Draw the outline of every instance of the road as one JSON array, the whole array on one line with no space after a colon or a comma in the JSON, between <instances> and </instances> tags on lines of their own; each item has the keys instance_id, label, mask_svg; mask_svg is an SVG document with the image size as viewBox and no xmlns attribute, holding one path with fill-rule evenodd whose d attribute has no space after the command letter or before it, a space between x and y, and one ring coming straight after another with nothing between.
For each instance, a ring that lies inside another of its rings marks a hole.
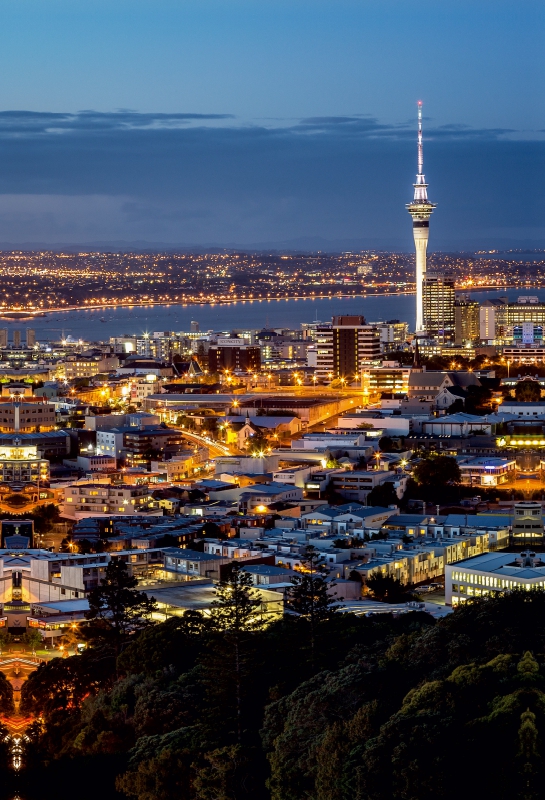
<instances>
[{"instance_id":1,"label":"road","mask_svg":"<svg viewBox=\"0 0 545 800\"><path fill-rule=\"evenodd\" d=\"M182 431L183 436L194 443L199 444L208 448L211 457L226 456L234 455L227 446L215 441L210 438L190 432Z\"/></svg>"}]
</instances>

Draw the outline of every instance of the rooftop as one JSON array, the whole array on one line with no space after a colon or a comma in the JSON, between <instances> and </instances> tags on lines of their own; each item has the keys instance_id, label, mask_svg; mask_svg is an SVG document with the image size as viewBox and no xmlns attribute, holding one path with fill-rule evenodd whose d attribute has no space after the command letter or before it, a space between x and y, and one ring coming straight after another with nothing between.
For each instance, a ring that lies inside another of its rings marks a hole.
<instances>
[{"instance_id":1,"label":"rooftop","mask_svg":"<svg viewBox=\"0 0 545 800\"><path fill-rule=\"evenodd\" d=\"M189 560L197 562L200 561L217 561L222 558L219 556L183 548L167 547L169 548L164 548L165 555L182 560Z\"/></svg>"}]
</instances>

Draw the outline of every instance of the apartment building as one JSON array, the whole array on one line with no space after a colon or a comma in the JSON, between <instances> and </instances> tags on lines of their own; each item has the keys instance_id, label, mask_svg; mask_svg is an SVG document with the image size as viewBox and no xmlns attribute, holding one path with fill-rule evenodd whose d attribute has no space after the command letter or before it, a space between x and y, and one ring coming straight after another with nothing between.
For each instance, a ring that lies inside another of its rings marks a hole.
<instances>
[{"instance_id":1,"label":"apartment building","mask_svg":"<svg viewBox=\"0 0 545 800\"><path fill-rule=\"evenodd\" d=\"M366 324L364 316L335 316L331 325L324 325L316 328L317 364L317 374L323 379L344 379L350 382L359 379L361 369L364 364L370 364L380 358L381 348L380 331L376 326Z\"/></svg>"},{"instance_id":2,"label":"apartment building","mask_svg":"<svg viewBox=\"0 0 545 800\"><path fill-rule=\"evenodd\" d=\"M64 491L64 503L61 509L61 515L69 519L77 520L87 517L96 517L116 515L133 515L137 513L156 515L161 513L157 502L153 500L148 484L141 485L111 484L101 483L80 483L69 486Z\"/></svg>"}]
</instances>

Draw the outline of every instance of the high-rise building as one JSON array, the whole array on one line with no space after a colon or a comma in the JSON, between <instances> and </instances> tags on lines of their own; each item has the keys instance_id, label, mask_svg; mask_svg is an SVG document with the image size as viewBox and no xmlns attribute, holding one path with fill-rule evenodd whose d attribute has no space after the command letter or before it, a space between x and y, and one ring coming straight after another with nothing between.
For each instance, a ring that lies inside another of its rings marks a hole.
<instances>
[{"instance_id":1,"label":"high-rise building","mask_svg":"<svg viewBox=\"0 0 545 800\"><path fill-rule=\"evenodd\" d=\"M217 373L225 371L240 372L238 371L250 372L259 371L261 367L261 348L257 345L251 345L247 339L239 338L235 333L230 337L219 337L216 345L211 345L208 352L208 365L210 373Z\"/></svg>"},{"instance_id":2,"label":"high-rise building","mask_svg":"<svg viewBox=\"0 0 545 800\"><path fill-rule=\"evenodd\" d=\"M413 220L413 235L415 244L416 258L416 334L425 332L425 326L423 300L423 284L426 277L426 256L429 233L429 219L436 205L428 201L427 186L423 172L422 106L422 101L418 101L418 170L414 187L414 197L412 202L406 206Z\"/></svg>"},{"instance_id":3,"label":"high-rise building","mask_svg":"<svg viewBox=\"0 0 545 800\"><path fill-rule=\"evenodd\" d=\"M33 348L36 342L35 330L33 329L27 328L26 331L26 344L27 348Z\"/></svg>"},{"instance_id":4,"label":"high-rise building","mask_svg":"<svg viewBox=\"0 0 545 800\"><path fill-rule=\"evenodd\" d=\"M454 305L455 325L455 344L461 345L477 341L480 337L480 305L478 301L472 300L466 297L461 297L456 300Z\"/></svg>"},{"instance_id":5,"label":"high-rise building","mask_svg":"<svg viewBox=\"0 0 545 800\"><path fill-rule=\"evenodd\" d=\"M0 329L0 348L5 350L8 346L8 329Z\"/></svg>"},{"instance_id":6,"label":"high-rise building","mask_svg":"<svg viewBox=\"0 0 545 800\"><path fill-rule=\"evenodd\" d=\"M545 303L539 301L538 296L520 296L515 303L507 303L507 325L520 325L526 322L531 322L535 324L541 325L545 324Z\"/></svg>"},{"instance_id":7,"label":"high-rise building","mask_svg":"<svg viewBox=\"0 0 545 800\"><path fill-rule=\"evenodd\" d=\"M539 327L545 326L545 303L539 301L538 296L521 296L513 304L502 298L487 300L480 305L480 339L490 343L499 343L513 339L513 329L529 324Z\"/></svg>"},{"instance_id":8,"label":"high-rise building","mask_svg":"<svg viewBox=\"0 0 545 800\"><path fill-rule=\"evenodd\" d=\"M496 299L488 300L481 304L479 312L479 337L481 341L493 344L504 338L507 326L507 316L508 304L506 300L500 298Z\"/></svg>"},{"instance_id":9,"label":"high-rise building","mask_svg":"<svg viewBox=\"0 0 545 800\"><path fill-rule=\"evenodd\" d=\"M384 322L369 323L378 328L379 332L382 352L386 352L393 351L401 348L407 341L409 333L409 328L408 323L395 319Z\"/></svg>"},{"instance_id":10,"label":"high-rise building","mask_svg":"<svg viewBox=\"0 0 545 800\"><path fill-rule=\"evenodd\" d=\"M423 304L424 326L428 336L437 339L441 342L448 342L454 340L455 324L455 314L454 310L455 298L455 286L453 281L439 275L428 274L423 283Z\"/></svg>"},{"instance_id":11,"label":"high-rise building","mask_svg":"<svg viewBox=\"0 0 545 800\"><path fill-rule=\"evenodd\" d=\"M334 362L333 331L332 325L324 323L317 326L314 333L314 340L316 344L317 351L316 360L317 365L316 368L317 373L320 377L332 379L335 373Z\"/></svg>"},{"instance_id":12,"label":"high-rise building","mask_svg":"<svg viewBox=\"0 0 545 800\"><path fill-rule=\"evenodd\" d=\"M317 361L317 374L325 378L345 378L352 381L355 376L359 376L362 364L368 364L379 359L381 351L380 332L377 326L366 324L364 316L353 315L334 317L331 325L323 325L318 327L316 333Z\"/></svg>"},{"instance_id":13,"label":"high-rise building","mask_svg":"<svg viewBox=\"0 0 545 800\"><path fill-rule=\"evenodd\" d=\"M13 345L14 349L19 349L21 346L21 331L17 329L13 331Z\"/></svg>"}]
</instances>

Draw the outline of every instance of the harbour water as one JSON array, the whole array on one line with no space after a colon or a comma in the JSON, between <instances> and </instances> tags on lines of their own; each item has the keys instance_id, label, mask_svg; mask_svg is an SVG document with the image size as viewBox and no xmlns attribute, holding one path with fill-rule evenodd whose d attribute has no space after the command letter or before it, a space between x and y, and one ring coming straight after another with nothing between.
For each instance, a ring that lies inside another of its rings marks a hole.
<instances>
[{"instance_id":1,"label":"harbour water","mask_svg":"<svg viewBox=\"0 0 545 800\"><path fill-rule=\"evenodd\" d=\"M298 329L302 322L329 321L333 315L362 314L371 322L396 319L408 322L411 330L415 325L414 294L389 294L338 298L265 300L242 301L230 304L172 305L86 309L49 313L43 316L22 320L0 319L0 327L15 329L33 328L39 341L57 341L67 336L88 341L108 340L109 336L136 335L156 331L189 331L191 320L198 321L201 330L228 331L234 329L285 328ZM472 297L481 301L488 298L506 296L513 300L522 295L535 295L544 301L545 292L530 288L518 289L474 291Z\"/></svg>"}]
</instances>

